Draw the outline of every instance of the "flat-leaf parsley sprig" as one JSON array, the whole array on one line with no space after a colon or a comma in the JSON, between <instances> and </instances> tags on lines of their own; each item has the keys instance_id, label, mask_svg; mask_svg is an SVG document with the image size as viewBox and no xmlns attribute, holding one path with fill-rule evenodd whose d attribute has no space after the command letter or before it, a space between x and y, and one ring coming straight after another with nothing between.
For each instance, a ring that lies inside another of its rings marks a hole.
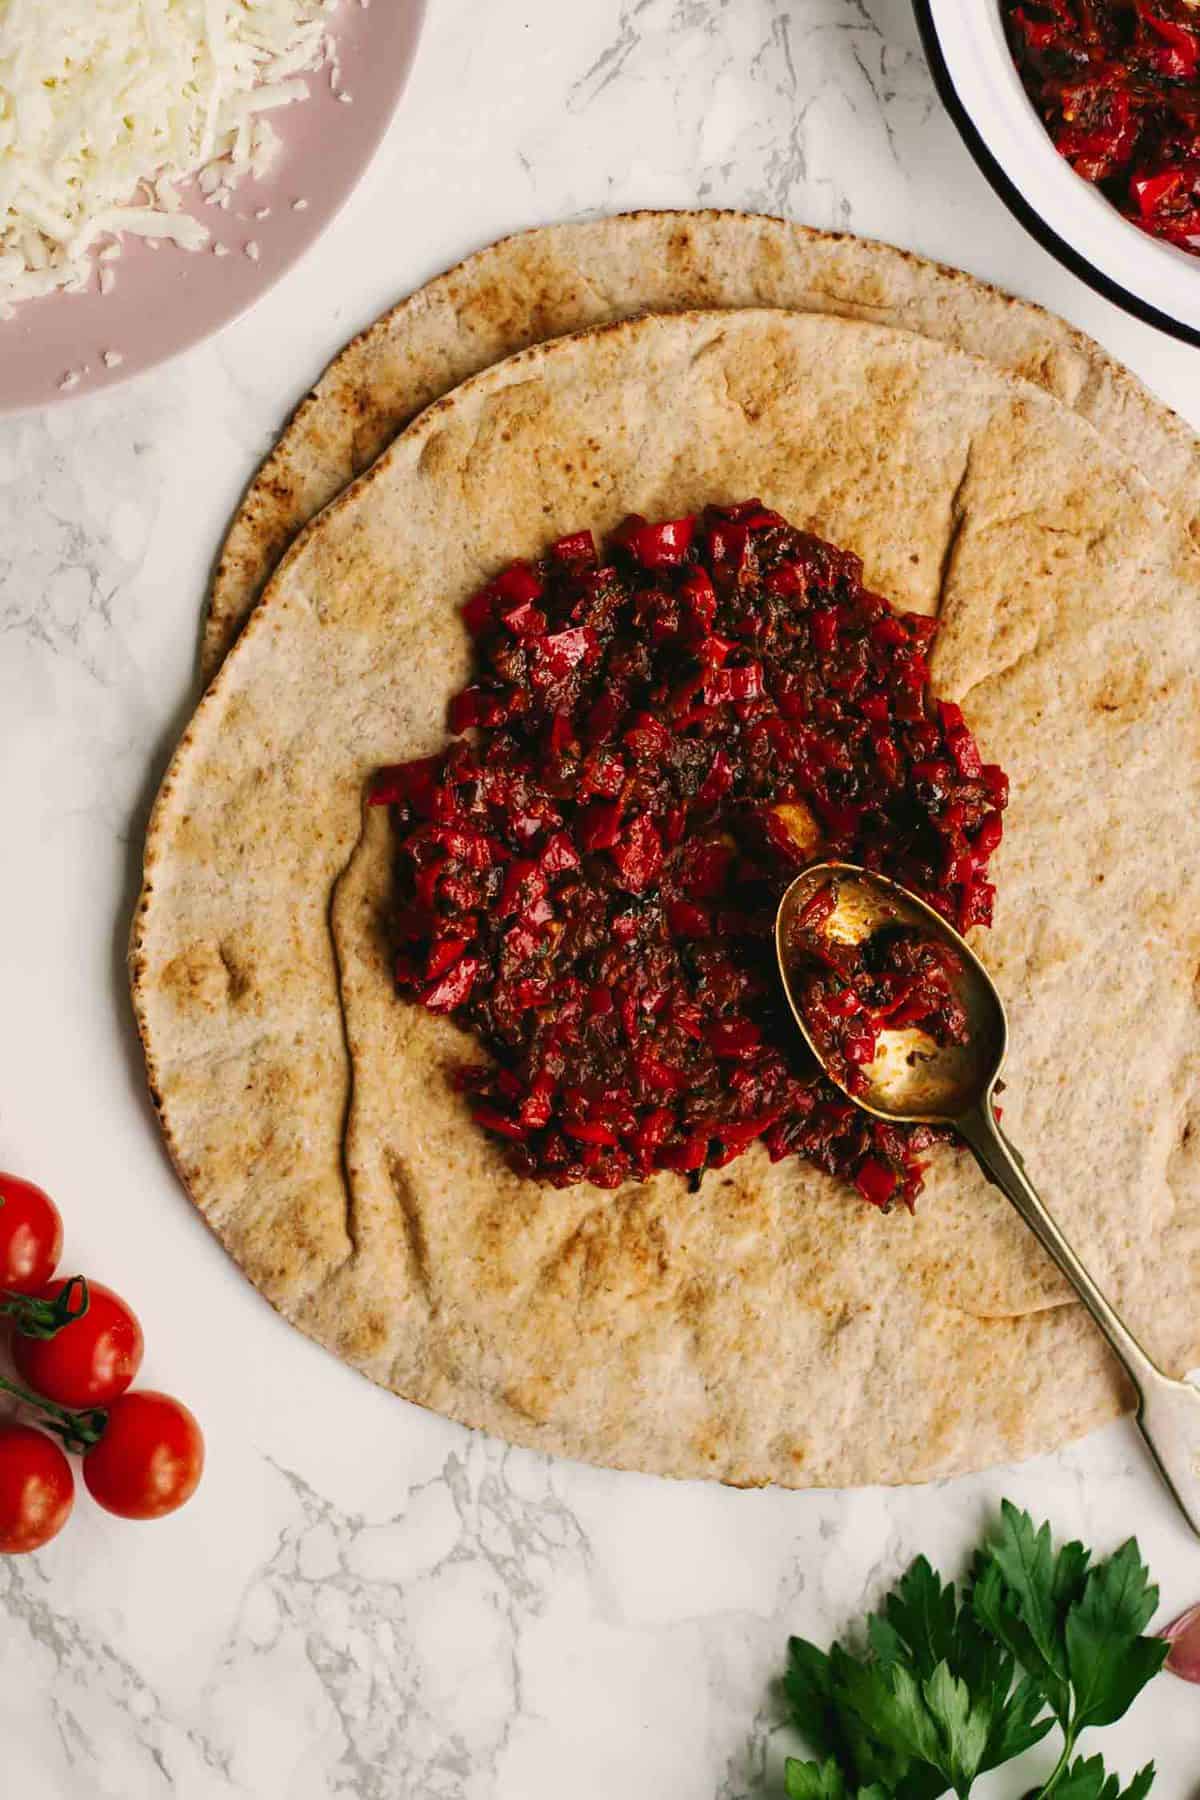
<instances>
[{"instance_id":1,"label":"flat-leaf parsley sprig","mask_svg":"<svg viewBox=\"0 0 1200 1800\"><path fill-rule=\"evenodd\" d=\"M1062 1735L1060 1759L1034 1800L1144 1800L1155 1777L1150 1763L1124 1789L1099 1758L1075 1754L1083 1731L1115 1723L1162 1666L1170 1646L1143 1634L1159 1600L1134 1539L1097 1564L1078 1541L1055 1550L1048 1524L1036 1529L1028 1515L1005 1501L998 1534L977 1554L970 1582L961 1596L920 1556L868 1625L868 1649L860 1656L837 1644L827 1653L802 1639L791 1639L785 1688L791 1721L820 1760L786 1763L788 1800L931 1800L950 1792L964 1800L980 1775L1012 1760L1056 1730Z\"/></svg>"}]
</instances>

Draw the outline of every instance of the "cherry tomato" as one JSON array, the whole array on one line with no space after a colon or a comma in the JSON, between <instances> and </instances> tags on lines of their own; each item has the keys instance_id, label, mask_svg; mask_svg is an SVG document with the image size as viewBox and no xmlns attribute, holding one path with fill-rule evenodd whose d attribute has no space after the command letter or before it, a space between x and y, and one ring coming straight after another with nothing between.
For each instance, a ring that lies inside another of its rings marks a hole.
<instances>
[{"instance_id":1,"label":"cherry tomato","mask_svg":"<svg viewBox=\"0 0 1200 1800\"><path fill-rule=\"evenodd\" d=\"M204 1440L199 1425L187 1406L169 1396L149 1389L124 1394L112 1404L103 1436L83 1457L83 1481L98 1504L117 1516L137 1520L158 1518L177 1510L194 1494L204 1467Z\"/></svg>"},{"instance_id":2,"label":"cherry tomato","mask_svg":"<svg viewBox=\"0 0 1200 1800\"><path fill-rule=\"evenodd\" d=\"M44 1286L52 1277L62 1252L63 1236L62 1219L55 1204L41 1188L14 1175L0 1172L0 1288L11 1292L32 1293Z\"/></svg>"},{"instance_id":3,"label":"cherry tomato","mask_svg":"<svg viewBox=\"0 0 1200 1800\"><path fill-rule=\"evenodd\" d=\"M71 1512L74 1499L74 1478L66 1456L52 1438L30 1426L4 1420L0 1425L0 1554L24 1554L41 1548L61 1531Z\"/></svg>"},{"instance_id":4,"label":"cherry tomato","mask_svg":"<svg viewBox=\"0 0 1200 1800\"><path fill-rule=\"evenodd\" d=\"M87 1312L48 1339L38 1339L13 1332L12 1356L22 1380L42 1396L68 1408L107 1406L130 1387L141 1364L144 1346L141 1328L133 1312L119 1296L101 1283L88 1281L89 1303ZM54 1300L68 1283L56 1280L41 1289L38 1298Z\"/></svg>"}]
</instances>

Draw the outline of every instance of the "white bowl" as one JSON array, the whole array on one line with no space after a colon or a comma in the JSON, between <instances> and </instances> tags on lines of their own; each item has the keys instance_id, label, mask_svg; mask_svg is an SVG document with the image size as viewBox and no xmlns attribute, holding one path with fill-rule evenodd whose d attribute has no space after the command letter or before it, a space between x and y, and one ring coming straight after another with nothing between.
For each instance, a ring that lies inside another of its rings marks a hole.
<instances>
[{"instance_id":1,"label":"white bowl","mask_svg":"<svg viewBox=\"0 0 1200 1800\"><path fill-rule=\"evenodd\" d=\"M1128 312L1186 341L1200 345L1200 259L1147 235L1122 217L1095 187L1083 180L1057 152L1023 88L1004 33L999 0L914 0L915 12L932 73L942 99L979 168L1016 217L1047 250L1092 287Z\"/></svg>"}]
</instances>

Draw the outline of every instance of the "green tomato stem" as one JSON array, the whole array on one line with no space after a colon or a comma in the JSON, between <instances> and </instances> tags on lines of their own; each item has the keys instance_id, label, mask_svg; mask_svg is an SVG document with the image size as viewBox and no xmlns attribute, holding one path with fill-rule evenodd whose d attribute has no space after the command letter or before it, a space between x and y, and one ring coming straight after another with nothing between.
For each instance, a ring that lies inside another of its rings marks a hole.
<instances>
[{"instance_id":1,"label":"green tomato stem","mask_svg":"<svg viewBox=\"0 0 1200 1800\"><path fill-rule=\"evenodd\" d=\"M0 1375L0 1390L11 1394L27 1407L38 1412L40 1423L49 1431L60 1437L65 1447L77 1454L83 1454L99 1442L107 1426L109 1413L103 1408L74 1410L63 1407Z\"/></svg>"},{"instance_id":2,"label":"green tomato stem","mask_svg":"<svg viewBox=\"0 0 1200 1800\"><path fill-rule=\"evenodd\" d=\"M68 1280L60 1293L52 1300L10 1291L0 1291L0 1314L12 1319L14 1328L20 1335L43 1341L51 1340L64 1328L85 1316L90 1306L90 1295L86 1278L78 1274Z\"/></svg>"}]
</instances>

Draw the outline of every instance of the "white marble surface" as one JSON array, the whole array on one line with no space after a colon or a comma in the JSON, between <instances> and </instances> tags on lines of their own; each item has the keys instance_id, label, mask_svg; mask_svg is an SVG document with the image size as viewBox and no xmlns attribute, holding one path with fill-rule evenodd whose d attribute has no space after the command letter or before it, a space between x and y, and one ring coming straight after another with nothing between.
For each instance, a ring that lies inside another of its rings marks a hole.
<instances>
[{"instance_id":1,"label":"white marble surface","mask_svg":"<svg viewBox=\"0 0 1200 1800\"><path fill-rule=\"evenodd\" d=\"M1200 356L1122 317L1057 268L1012 222L977 174L935 101L905 0L436 0L410 93L366 182L315 253L241 323L183 360L102 397L0 424L0 758L4 860L0 891L0 1161L48 1184L69 1216L69 1257L130 1294L148 1328L147 1377L189 1398L209 1430L210 1472L192 1507L159 1527L121 1527L82 1503L69 1533L40 1557L0 1563L0 1792L26 1800L409 1800L701 1799L776 1794L784 1745L770 1688L790 1630L825 1639L862 1611L920 1547L953 1568L1003 1492L1103 1547L1135 1529L1164 1588L1164 1613L1200 1598L1200 1559L1123 1426L1042 1463L923 1491L798 1495L675 1485L558 1464L505 1449L385 1397L292 1334L240 1280L178 1191L152 1125L126 1003L121 952L151 787L191 700L197 622L208 566L237 494L298 394L338 344L395 297L475 245L534 222L635 205L733 204L882 236L965 266L1046 303L1091 331L1199 424ZM1155 1754L1163 1800L1200 1800L1200 1693L1164 1678L1107 1738L1125 1772Z\"/></svg>"}]
</instances>

